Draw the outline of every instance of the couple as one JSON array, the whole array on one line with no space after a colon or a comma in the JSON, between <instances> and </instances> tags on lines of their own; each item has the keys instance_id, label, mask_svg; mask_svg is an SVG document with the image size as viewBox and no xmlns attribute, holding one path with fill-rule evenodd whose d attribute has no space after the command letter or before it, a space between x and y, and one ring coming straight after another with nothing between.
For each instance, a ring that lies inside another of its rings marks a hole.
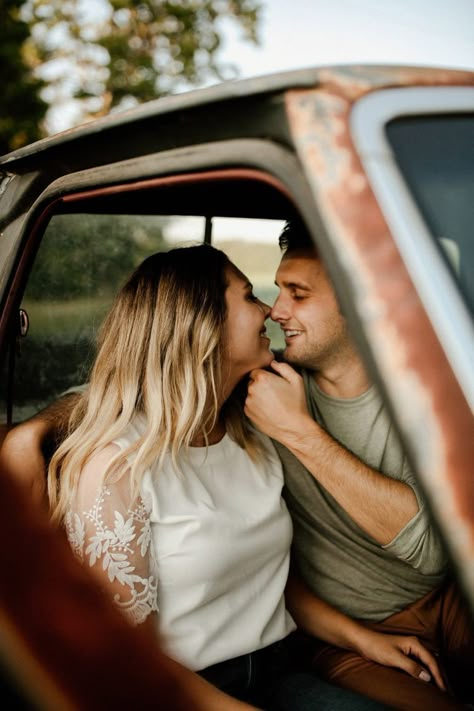
<instances>
[{"instance_id":1,"label":"couple","mask_svg":"<svg viewBox=\"0 0 474 711\"><path fill-rule=\"evenodd\" d=\"M304 368L302 377L286 363L275 363L263 325L271 310L253 295L250 283L221 252L206 246L179 249L149 257L128 280L103 326L100 346L88 388L73 409L70 433L51 460L48 488L54 519L64 524L73 550L96 575L130 621L157 629L167 652L191 670L199 671L209 708L244 708L246 704L279 709L400 707L445 709L461 707L447 692L435 658L412 634L418 633L432 653L446 652L467 670L472 637L451 587L442 587L445 559L420 495L380 401L370 384L348 335L330 283L302 225L286 226L281 241L286 250L276 278L281 291L271 313L285 330L287 360ZM11 432L4 451L12 466L21 437L41 438L55 423L54 411ZM292 525L282 494L284 463L287 500L294 521L293 564L289 574ZM339 686L328 685L308 667L312 667ZM250 372L247 398L241 387ZM357 690L373 700L338 687ZM32 487L42 486L33 476Z\"/></svg>"}]
</instances>

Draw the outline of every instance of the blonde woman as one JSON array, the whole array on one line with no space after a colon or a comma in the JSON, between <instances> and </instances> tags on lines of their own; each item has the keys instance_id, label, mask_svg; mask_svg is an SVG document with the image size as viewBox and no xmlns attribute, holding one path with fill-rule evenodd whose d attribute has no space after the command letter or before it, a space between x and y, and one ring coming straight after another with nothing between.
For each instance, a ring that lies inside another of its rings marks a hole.
<instances>
[{"instance_id":1,"label":"blonde woman","mask_svg":"<svg viewBox=\"0 0 474 711\"><path fill-rule=\"evenodd\" d=\"M242 707L236 699L268 708L311 708L352 709L378 708L376 703L328 685L310 673L295 675L295 625L285 605L292 527L281 493L283 484L282 467L270 440L253 430L242 414L238 386L253 368L268 366L273 359L264 325L271 309L253 295L252 286L223 253L211 247L199 246L157 254L144 261L124 286L102 328L98 353L88 387L72 414L70 434L54 455L49 470L49 496L54 519L64 524L74 553L94 572L115 603L134 625L151 625L172 657L213 684L202 681L202 693L208 697L208 708L230 709ZM340 645L356 649L380 662L405 668L408 641L402 637L393 638L371 632L310 595L301 583L294 578L287 588L289 606L304 606L307 631ZM412 639L410 652L419 656L437 678L435 660Z\"/></svg>"}]
</instances>

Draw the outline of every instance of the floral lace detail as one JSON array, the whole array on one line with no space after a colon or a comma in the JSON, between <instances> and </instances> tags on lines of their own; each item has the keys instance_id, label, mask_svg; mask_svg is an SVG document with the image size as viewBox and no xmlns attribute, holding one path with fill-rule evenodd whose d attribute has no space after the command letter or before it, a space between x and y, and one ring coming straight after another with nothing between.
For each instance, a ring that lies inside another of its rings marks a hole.
<instances>
[{"instance_id":1,"label":"floral lace detail","mask_svg":"<svg viewBox=\"0 0 474 711\"><path fill-rule=\"evenodd\" d=\"M143 589L140 593L134 588L131 589L132 598L127 601L121 601L119 593L115 594L113 600L115 604L127 617L130 622L135 626L144 622L151 612L158 612L157 599L157 584L156 579L152 576L147 579L137 577L143 585Z\"/></svg>"},{"instance_id":2,"label":"floral lace detail","mask_svg":"<svg viewBox=\"0 0 474 711\"><path fill-rule=\"evenodd\" d=\"M111 497L111 490L107 487L103 487L96 498L92 507L81 516L71 509L67 512L65 522L67 536L74 553L82 563L87 558L90 567L100 564L111 583L116 581L129 589L130 598L123 600L121 594L115 593L113 597L114 602L126 615L133 625L143 623L150 613L158 611L157 600L157 581L153 575L141 576L137 572L134 558L141 558L146 563L151 541L150 509L140 496L134 508L128 508L125 516L117 510L107 512L113 515L113 527L104 521L103 510L106 497ZM94 531L93 535L86 535L86 528L90 528Z\"/></svg>"},{"instance_id":3,"label":"floral lace detail","mask_svg":"<svg viewBox=\"0 0 474 711\"><path fill-rule=\"evenodd\" d=\"M67 537L74 554L80 561L82 563L84 559L83 551L85 539L85 529L84 524L79 515L71 510L67 511L65 519L65 522Z\"/></svg>"}]
</instances>

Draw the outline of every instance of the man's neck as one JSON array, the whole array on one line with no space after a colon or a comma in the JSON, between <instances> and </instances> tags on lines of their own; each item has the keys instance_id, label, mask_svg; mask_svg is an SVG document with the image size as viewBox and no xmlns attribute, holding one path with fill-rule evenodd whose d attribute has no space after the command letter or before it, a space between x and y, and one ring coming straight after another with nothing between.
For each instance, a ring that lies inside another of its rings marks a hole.
<instances>
[{"instance_id":1,"label":"man's neck","mask_svg":"<svg viewBox=\"0 0 474 711\"><path fill-rule=\"evenodd\" d=\"M368 377L363 364L357 355L353 355L351 358L323 369L314 372L314 378L319 388L325 393L330 396L345 399L355 398L366 392L371 386L371 382Z\"/></svg>"}]
</instances>

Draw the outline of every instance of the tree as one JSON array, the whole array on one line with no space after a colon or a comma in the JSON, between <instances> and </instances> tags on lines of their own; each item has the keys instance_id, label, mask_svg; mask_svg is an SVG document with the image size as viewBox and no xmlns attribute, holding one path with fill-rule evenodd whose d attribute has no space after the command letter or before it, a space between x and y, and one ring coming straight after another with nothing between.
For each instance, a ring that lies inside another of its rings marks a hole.
<instances>
[{"instance_id":1,"label":"tree","mask_svg":"<svg viewBox=\"0 0 474 711\"><path fill-rule=\"evenodd\" d=\"M77 299L91 299L103 294L104 290L114 294L143 258L149 254L164 248L165 242L162 231L166 219L143 215L106 215L81 213L77 215L56 215L49 223L29 281L26 296L27 300L68 302Z\"/></svg>"},{"instance_id":2,"label":"tree","mask_svg":"<svg viewBox=\"0 0 474 711\"><path fill-rule=\"evenodd\" d=\"M221 43L225 20L239 24L249 41L257 42L257 29L260 7L256 0L26 0L23 13L32 27L31 50L42 64L42 76L49 75L49 101L59 102L74 97L78 120L102 114L114 107L125 107L169 93L174 90L202 83L216 77L221 79L236 75L233 66L224 66L218 57L217 51Z\"/></svg>"},{"instance_id":3,"label":"tree","mask_svg":"<svg viewBox=\"0 0 474 711\"><path fill-rule=\"evenodd\" d=\"M29 35L29 29L18 13L24 0L3 0L0 4L0 26L1 30L0 55L0 75L2 79L2 91L0 97L0 155L20 147L41 137L42 133L41 122L47 110L47 105L38 95L44 83L32 75L32 68L28 61L25 42Z\"/></svg>"}]
</instances>

